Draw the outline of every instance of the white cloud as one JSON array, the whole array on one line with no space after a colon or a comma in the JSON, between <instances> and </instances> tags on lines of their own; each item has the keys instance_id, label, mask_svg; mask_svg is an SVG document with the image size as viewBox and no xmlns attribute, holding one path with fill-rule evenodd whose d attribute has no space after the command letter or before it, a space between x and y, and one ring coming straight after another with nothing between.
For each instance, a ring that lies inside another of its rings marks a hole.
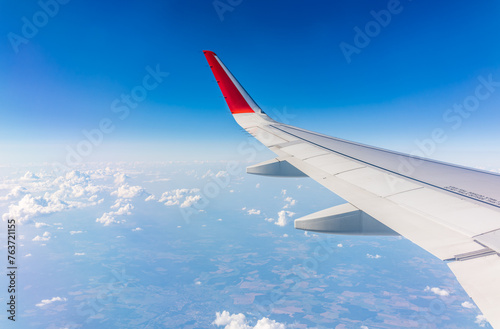
<instances>
[{"instance_id":1,"label":"white cloud","mask_svg":"<svg viewBox=\"0 0 500 329\"><path fill-rule=\"evenodd\" d=\"M139 227L132 229L133 232L140 231L144 230L143 229Z\"/></svg>"},{"instance_id":2,"label":"white cloud","mask_svg":"<svg viewBox=\"0 0 500 329\"><path fill-rule=\"evenodd\" d=\"M35 227L38 228L45 226L50 226L46 223L40 222L35 222Z\"/></svg>"},{"instance_id":3,"label":"white cloud","mask_svg":"<svg viewBox=\"0 0 500 329\"><path fill-rule=\"evenodd\" d=\"M117 173L114 175L115 181L114 179L115 184L121 184L125 183L126 180L130 178L125 174L123 173Z\"/></svg>"},{"instance_id":4,"label":"white cloud","mask_svg":"<svg viewBox=\"0 0 500 329\"><path fill-rule=\"evenodd\" d=\"M184 201L180 206L182 208L189 207L193 204L197 202L201 199L201 195L190 195L189 197L188 195Z\"/></svg>"},{"instance_id":5,"label":"white cloud","mask_svg":"<svg viewBox=\"0 0 500 329\"><path fill-rule=\"evenodd\" d=\"M468 309L473 309L477 307L472 303L468 301L466 301L462 303L461 306Z\"/></svg>"},{"instance_id":6,"label":"white cloud","mask_svg":"<svg viewBox=\"0 0 500 329\"><path fill-rule=\"evenodd\" d=\"M146 193L145 189L139 186L131 186L127 184L125 184L120 186L117 190L112 192L111 195L115 195L119 198L127 199L131 199L142 195Z\"/></svg>"},{"instance_id":7,"label":"white cloud","mask_svg":"<svg viewBox=\"0 0 500 329\"><path fill-rule=\"evenodd\" d=\"M22 186L14 187L6 197L1 197L0 200L18 200L15 202L11 202L8 207L8 211L2 215L2 219L15 218L19 224L23 224L39 217L48 215L70 209L81 208L96 205L96 201L99 193L106 191L107 187L100 185L96 185L92 182L89 174L78 171L72 171L56 177L46 174L35 175L29 172L17 180Z\"/></svg>"},{"instance_id":8,"label":"white cloud","mask_svg":"<svg viewBox=\"0 0 500 329\"><path fill-rule=\"evenodd\" d=\"M363 325L359 328L362 329L369 329L367 326Z\"/></svg>"},{"instance_id":9,"label":"white cloud","mask_svg":"<svg viewBox=\"0 0 500 329\"><path fill-rule=\"evenodd\" d=\"M218 221L223 221L222 218L219 218Z\"/></svg>"},{"instance_id":10,"label":"white cloud","mask_svg":"<svg viewBox=\"0 0 500 329\"><path fill-rule=\"evenodd\" d=\"M17 199L27 194L28 192L28 191L25 187L21 186L17 186L17 187L12 188L10 192L5 196L4 197L0 197L0 200L8 200Z\"/></svg>"},{"instance_id":11,"label":"white cloud","mask_svg":"<svg viewBox=\"0 0 500 329\"><path fill-rule=\"evenodd\" d=\"M281 226L285 226L290 218L291 217L295 215L295 213L290 211L280 210L282 211L278 212L278 219L275 223L276 225Z\"/></svg>"},{"instance_id":12,"label":"white cloud","mask_svg":"<svg viewBox=\"0 0 500 329\"><path fill-rule=\"evenodd\" d=\"M281 193L284 197L286 195L287 191L286 189L282 189Z\"/></svg>"},{"instance_id":13,"label":"white cloud","mask_svg":"<svg viewBox=\"0 0 500 329\"><path fill-rule=\"evenodd\" d=\"M383 256L381 256L377 254L376 255L366 254L367 258L374 259L378 259L382 257Z\"/></svg>"},{"instance_id":14,"label":"white cloud","mask_svg":"<svg viewBox=\"0 0 500 329\"><path fill-rule=\"evenodd\" d=\"M20 179L23 180L37 180L41 178L39 177L30 171L29 171L27 172L26 172L24 176Z\"/></svg>"},{"instance_id":15,"label":"white cloud","mask_svg":"<svg viewBox=\"0 0 500 329\"><path fill-rule=\"evenodd\" d=\"M24 256L25 257L31 257L32 255L33 254L29 253Z\"/></svg>"},{"instance_id":16,"label":"white cloud","mask_svg":"<svg viewBox=\"0 0 500 329\"><path fill-rule=\"evenodd\" d=\"M36 216L42 215L46 215L61 211L69 208L69 204L47 193L43 196L34 197L30 194L26 194L18 203L9 205L9 212L2 215L2 217L5 221L9 218L16 218L18 223L24 223Z\"/></svg>"},{"instance_id":17,"label":"white cloud","mask_svg":"<svg viewBox=\"0 0 500 329\"><path fill-rule=\"evenodd\" d=\"M286 238L288 237L288 234L283 234L283 237Z\"/></svg>"},{"instance_id":18,"label":"white cloud","mask_svg":"<svg viewBox=\"0 0 500 329\"><path fill-rule=\"evenodd\" d=\"M153 194L149 196L144 200L147 201L152 201L156 200L155 194L154 196Z\"/></svg>"},{"instance_id":19,"label":"white cloud","mask_svg":"<svg viewBox=\"0 0 500 329\"><path fill-rule=\"evenodd\" d=\"M71 236L72 235L76 234L80 234L84 232L82 231L70 231Z\"/></svg>"},{"instance_id":20,"label":"white cloud","mask_svg":"<svg viewBox=\"0 0 500 329\"><path fill-rule=\"evenodd\" d=\"M260 183L257 183L256 186L256 188L260 188Z\"/></svg>"},{"instance_id":21,"label":"white cloud","mask_svg":"<svg viewBox=\"0 0 500 329\"><path fill-rule=\"evenodd\" d=\"M82 256L86 254L82 252L82 253L75 252L74 255L77 256Z\"/></svg>"},{"instance_id":22,"label":"white cloud","mask_svg":"<svg viewBox=\"0 0 500 329\"><path fill-rule=\"evenodd\" d=\"M290 207L295 205L298 202L291 197L289 196L284 199L284 200L286 203L284 207L282 208L285 209L286 209Z\"/></svg>"},{"instance_id":23,"label":"white cloud","mask_svg":"<svg viewBox=\"0 0 500 329\"><path fill-rule=\"evenodd\" d=\"M253 209L253 208L249 210L247 210L248 215L260 215L261 213L261 211L259 210Z\"/></svg>"},{"instance_id":24,"label":"white cloud","mask_svg":"<svg viewBox=\"0 0 500 329\"><path fill-rule=\"evenodd\" d=\"M432 287L427 286L424 291L427 292L429 291L437 295L442 296L448 296L449 294L449 292L447 290L436 287Z\"/></svg>"},{"instance_id":25,"label":"white cloud","mask_svg":"<svg viewBox=\"0 0 500 329\"><path fill-rule=\"evenodd\" d=\"M488 321L485 316L481 314L482 315L477 315L476 318L475 323L479 325L481 327L485 327Z\"/></svg>"},{"instance_id":26,"label":"white cloud","mask_svg":"<svg viewBox=\"0 0 500 329\"><path fill-rule=\"evenodd\" d=\"M158 202L164 203L166 206L170 206L179 205L182 207L188 207L195 203L201 199L201 195L197 194L201 189L196 188L190 189L184 188L182 189L177 189L169 191L163 193Z\"/></svg>"},{"instance_id":27,"label":"white cloud","mask_svg":"<svg viewBox=\"0 0 500 329\"><path fill-rule=\"evenodd\" d=\"M224 326L224 329L286 329L286 325L275 321L265 317L257 321L255 326L250 325L245 315L241 313L237 314L231 314L227 311L223 311L222 313L218 312L216 314L216 318L212 324L219 326Z\"/></svg>"},{"instance_id":28,"label":"white cloud","mask_svg":"<svg viewBox=\"0 0 500 329\"><path fill-rule=\"evenodd\" d=\"M338 246L336 247L342 248L343 246L344 245L340 243L336 245Z\"/></svg>"},{"instance_id":29,"label":"white cloud","mask_svg":"<svg viewBox=\"0 0 500 329\"><path fill-rule=\"evenodd\" d=\"M121 223L126 221L122 219L120 220L115 217L120 216L130 215L132 214L131 210L135 208L134 207L133 205L129 203L122 205L121 200L120 200L111 207L114 208L119 207L119 209L115 211L105 212L101 217L96 219L96 222L102 223L105 225L103 226L108 226L114 223Z\"/></svg>"},{"instance_id":30,"label":"white cloud","mask_svg":"<svg viewBox=\"0 0 500 329\"><path fill-rule=\"evenodd\" d=\"M49 241L51 237L50 234L51 236L50 232L47 232L47 231L41 236L37 235L36 237L31 240L34 241Z\"/></svg>"},{"instance_id":31,"label":"white cloud","mask_svg":"<svg viewBox=\"0 0 500 329\"><path fill-rule=\"evenodd\" d=\"M54 297L50 299L45 299L40 302L41 303L36 304L37 307L42 307L50 304L56 302L63 302L67 301L67 298L55 297Z\"/></svg>"}]
</instances>

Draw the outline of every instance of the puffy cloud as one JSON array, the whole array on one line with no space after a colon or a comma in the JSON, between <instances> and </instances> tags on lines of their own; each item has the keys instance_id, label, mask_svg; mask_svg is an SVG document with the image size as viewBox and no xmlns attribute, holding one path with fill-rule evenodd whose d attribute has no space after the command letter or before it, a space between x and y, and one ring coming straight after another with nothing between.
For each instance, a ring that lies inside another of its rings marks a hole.
<instances>
[{"instance_id":1,"label":"puffy cloud","mask_svg":"<svg viewBox=\"0 0 500 329\"><path fill-rule=\"evenodd\" d=\"M128 203L128 204L121 206L117 211L112 214L116 215L131 215L131 210L135 208L134 207L132 204Z\"/></svg>"},{"instance_id":2,"label":"puffy cloud","mask_svg":"<svg viewBox=\"0 0 500 329\"><path fill-rule=\"evenodd\" d=\"M115 195L119 198L127 199L131 199L142 195L146 193L145 189L139 186L131 186L127 184L122 184L117 190L112 192L111 195Z\"/></svg>"},{"instance_id":3,"label":"puffy cloud","mask_svg":"<svg viewBox=\"0 0 500 329\"><path fill-rule=\"evenodd\" d=\"M27 172L26 172L24 176L20 179L23 180L29 180L27 181L33 180L37 180L41 178L39 177L30 171L29 171Z\"/></svg>"},{"instance_id":4,"label":"puffy cloud","mask_svg":"<svg viewBox=\"0 0 500 329\"><path fill-rule=\"evenodd\" d=\"M223 311L222 313L218 312L216 314L216 318L212 324L219 326L224 326L224 329L286 329L286 325L275 321L265 317L257 321L255 326L250 325L245 315L241 313L237 314L231 314L227 311Z\"/></svg>"},{"instance_id":5,"label":"puffy cloud","mask_svg":"<svg viewBox=\"0 0 500 329\"><path fill-rule=\"evenodd\" d=\"M148 196L145 200L146 201L155 201L156 199L155 195L152 194Z\"/></svg>"},{"instance_id":6,"label":"puffy cloud","mask_svg":"<svg viewBox=\"0 0 500 329\"><path fill-rule=\"evenodd\" d=\"M286 209L290 207L295 205L297 201L292 198L292 197L289 196L284 199L284 200L286 204L285 205L283 208L284 209Z\"/></svg>"},{"instance_id":7,"label":"puffy cloud","mask_svg":"<svg viewBox=\"0 0 500 329\"><path fill-rule=\"evenodd\" d=\"M84 232L80 230L78 231L70 231L71 236L72 235L76 234L80 234Z\"/></svg>"},{"instance_id":8,"label":"puffy cloud","mask_svg":"<svg viewBox=\"0 0 500 329\"><path fill-rule=\"evenodd\" d=\"M338 246L336 247L342 248L343 246L344 245L340 243L336 245Z\"/></svg>"},{"instance_id":9,"label":"puffy cloud","mask_svg":"<svg viewBox=\"0 0 500 329\"><path fill-rule=\"evenodd\" d=\"M24 256L25 257L31 257L32 255L33 254L29 253Z\"/></svg>"},{"instance_id":10,"label":"puffy cloud","mask_svg":"<svg viewBox=\"0 0 500 329\"><path fill-rule=\"evenodd\" d=\"M180 207L188 207L197 202L201 199L201 195L197 194L201 189L196 188L190 189L184 188L182 189L177 189L169 191L163 193L158 202L164 203L167 207L168 206L180 205Z\"/></svg>"},{"instance_id":11,"label":"puffy cloud","mask_svg":"<svg viewBox=\"0 0 500 329\"><path fill-rule=\"evenodd\" d=\"M28 173L16 181L23 186L16 186L5 197L1 197L0 200L19 200L16 202L11 202L8 208L8 212L2 215L2 219L16 218L18 223L22 224L31 221L37 217L44 216L69 209L86 207L95 205L100 203L102 199L96 203L98 194L109 189L101 185L96 185L92 182L89 174L74 170L56 177L46 174L39 174L35 180L33 174Z\"/></svg>"},{"instance_id":12,"label":"puffy cloud","mask_svg":"<svg viewBox=\"0 0 500 329\"><path fill-rule=\"evenodd\" d=\"M104 226L108 226L114 223L121 223L121 221L114 219L116 218L112 215L110 214L113 212L107 212L109 213L104 213L101 217L96 219L96 223L97 222L104 224Z\"/></svg>"},{"instance_id":13,"label":"puffy cloud","mask_svg":"<svg viewBox=\"0 0 500 329\"><path fill-rule=\"evenodd\" d=\"M86 254L82 252L82 253L75 252L74 255L77 256L82 256Z\"/></svg>"},{"instance_id":14,"label":"puffy cloud","mask_svg":"<svg viewBox=\"0 0 500 329\"><path fill-rule=\"evenodd\" d=\"M366 257L372 259L378 259L382 257L383 256L381 256L377 254L376 255L366 254Z\"/></svg>"},{"instance_id":15,"label":"puffy cloud","mask_svg":"<svg viewBox=\"0 0 500 329\"><path fill-rule=\"evenodd\" d=\"M50 226L46 223L40 222L35 222L35 227L38 228L45 226Z\"/></svg>"},{"instance_id":16,"label":"puffy cloud","mask_svg":"<svg viewBox=\"0 0 500 329\"><path fill-rule=\"evenodd\" d=\"M254 208L247 210L248 215L260 215L261 213L261 211L260 210L252 209Z\"/></svg>"},{"instance_id":17,"label":"puffy cloud","mask_svg":"<svg viewBox=\"0 0 500 329\"><path fill-rule=\"evenodd\" d=\"M184 201L180 206L182 208L189 207L197 202L201 199L201 195L190 195L189 197L188 195Z\"/></svg>"},{"instance_id":18,"label":"puffy cloud","mask_svg":"<svg viewBox=\"0 0 500 329\"><path fill-rule=\"evenodd\" d=\"M49 241L51 239L51 235L49 231L48 233L46 230L42 236L38 235L34 238L33 237L32 241Z\"/></svg>"},{"instance_id":19,"label":"puffy cloud","mask_svg":"<svg viewBox=\"0 0 500 329\"><path fill-rule=\"evenodd\" d=\"M114 183L117 184L121 184L125 183L126 180L130 178L125 174L123 173L117 173L115 174L114 175Z\"/></svg>"},{"instance_id":20,"label":"puffy cloud","mask_svg":"<svg viewBox=\"0 0 500 329\"><path fill-rule=\"evenodd\" d=\"M143 229L139 227L132 229L132 231L135 231L133 232L138 231L142 231Z\"/></svg>"},{"instance_id":21,"label":"puffy cloud","mask_svg":"<svg viewBox=\"0 0 500 329\"><path fill-rule=\"evenodd\" d=\"M282 227L286 225L288 222L289 218L295 215L295 213L290 211L280 210L282 211L278 212L278 220L274 223L277 225Z\"/></svg>"},{"instance_id":22,"label":"puffy cloud","mask_svg":"<svg viewBox=\"0 0 500 329\"><path fill-rule=\"evenodd\" d=\"M468 301L466 301L462 303L461 306L468 309L473 309L477 307L472 303Z\"/></svg>"},{"instance_id":23,"label":"puffy cloud","mask_svg":"<svg viewBox=\"0 0 500 329\"><path fill-rule=\"evenodd\" d=\"M256 188L260 188L260 183L257 183L256 186Z\"/></svg>"},{"instance_id":24,"label":"puffy cloud","mask_svg":"<svg viewBox=\"0 0 500 329\"><path fill-rule=\"evenodd\" d=\"M488 321L487 320L485 316L481 314L482 315L477 315L476 318L475 323L479 325L481 327L485 327Z\"/></svg>"},{"instance_id":25,"label":"puffy cloud","mask_svg":"<svg viewBox=\"0 0 500 329\"><path fill-rule=\"evenodd\" d=\"M27 194L28 194L28 190L25 187L21 186L17 186L11 189L11 190L6 196L0 197L0 200L5 201L9 200L18 199L23 196Z\"/></svg>"},{"instance_id":26,"label":"puffy cloud","mask_svg":"<svg viewBox=\"0 0 500 329\"><path fill-rule=\"evenodd\" d=\"M437 295L442 296L448 296L449 294L449 292L447 290L438 288L439 287L432 287L426 286L425 290L423 291L427 292L429 291Z\"/></svg>"},{"instance_id":27,"label":"puffy cloud","mask_svg":"<svg viewBox=\"0 0 500 329\"><path fill-rule=\"evenodd\" d=\"M18 203L9 205L9 212L2 215L3 220L6 220L10 218L16 218L18 223L24 223L39 215L46 215L61 211L69 208L69 205L65 202L57 198L52 197L46 193L43 197L34 197L30 194L25 195Z\"/></svg>"},{"instance_id":28,"label":"puffy cloud","mask_svg":"<svg viewBox=\"0 0 500 329\"><path fill-rule=\"evenodd\" d=\"M265 218L266 221L270 222L274 222L274 224L282 227L286 225L291 217L292 217L296 214L293 212L284 210L280 210L282 211L278 212L278 219L276 220L273 218Z\"/></svg>"},{"instance_id":29,"label":"puffy cloud","mask_svg":"<svg viewBox=\"0 0 500 329\"><path fill-rule=\"evenodd\" d=\"M114 223L121 223L125 221L116 219L117 216L131 215L132 214L131 210L135 208L134 207L133 205L129 203L122 205L121 201L119 201L111 208L115 208L119 207L117 211L115 211L105 212L101 217L96 219L96 223L97 222L104 224L104 226L108 226Z\"/></svg>"},{"instance_id":30,"label":"puffy cloud","mask_svg":"<svg viewBox=\"0 0 500 329\"><path fill-rule=\"evenodd\" d=\"M54 297L50 299L45 299L40 302L41 303L36 304L37 307L42 307L51 304L55 302L63 302L67 301L67 298L55 297Z\"/></svg>"}]
</instances>

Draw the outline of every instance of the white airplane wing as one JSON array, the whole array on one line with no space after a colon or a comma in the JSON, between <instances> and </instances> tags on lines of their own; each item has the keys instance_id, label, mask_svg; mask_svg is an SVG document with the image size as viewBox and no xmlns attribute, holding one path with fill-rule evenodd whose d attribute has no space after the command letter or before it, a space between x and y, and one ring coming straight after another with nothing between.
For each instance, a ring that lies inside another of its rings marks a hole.
<instances>
[{"instance_id":1,"label":"white airplane wing","mask_svg":"<svg viewBox=\"0 0 500 329\"><path fill-rule=\"evenodd\" d=\"M466 291L479 307L493 327L500 329L500 175L493 173L409 155L331 137L277 122L266 115L248 94L216 55L210 51L204 51L205 55L229 108L238 124L277 155L274 159L247 168L248 173L273 176L309 176L348 202L295 220L295 228L304 230L337 234L370 235L402 235L440 259L446 262Z\"/></svg>"}]
</instances>

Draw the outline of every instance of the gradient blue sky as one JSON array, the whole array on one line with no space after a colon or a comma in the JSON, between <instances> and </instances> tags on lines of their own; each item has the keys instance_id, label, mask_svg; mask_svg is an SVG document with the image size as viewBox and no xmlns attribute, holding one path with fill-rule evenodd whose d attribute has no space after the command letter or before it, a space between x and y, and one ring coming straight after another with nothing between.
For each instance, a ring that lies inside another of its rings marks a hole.
<instances>
[{"instance_id":1,"label":"gradient blue sky","mask_svg":"<svg viewBox=\"0 0 500 329\"><path fill-rule=\"evenodd\" d=\"M103 118L111 118L116 129L84 160L145 160L149 161L239 158L235 148L247 137L231 117L202 53L203 48L215 51L263 109L273 115L273 109L290 112L289 124L339 137L410 153L417 148L415 140L429 138L435 128L443 129L448 137L430 156L438 159L491 169L500 168L499 144L500 102L500 86L455 130L442 114L474 93L480 76L500 82L500 4L496 1L451 1L401 0L400 13L392 15L391 22L372 38L369 44L347 62L339 46L343 42L353 44L356 26L362 29L373 19L370 12L386 9L390 1L279 1L243 0L220 18L211 0L105 2L73 0L60 6L57 14L15 51L9 40L9 32L22 36L23 16L31 22L41 8L36 1L1 1L0 44L0 150L2 163L64 161L68 146L74 148L84 137L82 130L96 129ZM142 82L148 65L169 72L169 76L138 105L124 121L110 109L113 101Z\"/></svg>"}]
</instances>

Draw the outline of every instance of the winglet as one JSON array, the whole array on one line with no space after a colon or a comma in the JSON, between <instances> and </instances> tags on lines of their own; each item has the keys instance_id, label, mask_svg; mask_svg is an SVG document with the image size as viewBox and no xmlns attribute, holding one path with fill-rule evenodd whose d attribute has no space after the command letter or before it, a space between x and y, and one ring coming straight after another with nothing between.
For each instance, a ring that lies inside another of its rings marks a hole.
<instances>
[{"instance_id":1,"label":"winglet","mask_svg":"<svg viewBox=\"0 0 500 329\"><path fill-rule=\"evenodd\" d=\"M214 52L207 50L203 51L227 104L232 114L247 113L263 113L260 108L231 73Z\"/></svg>"}]
</instances>

